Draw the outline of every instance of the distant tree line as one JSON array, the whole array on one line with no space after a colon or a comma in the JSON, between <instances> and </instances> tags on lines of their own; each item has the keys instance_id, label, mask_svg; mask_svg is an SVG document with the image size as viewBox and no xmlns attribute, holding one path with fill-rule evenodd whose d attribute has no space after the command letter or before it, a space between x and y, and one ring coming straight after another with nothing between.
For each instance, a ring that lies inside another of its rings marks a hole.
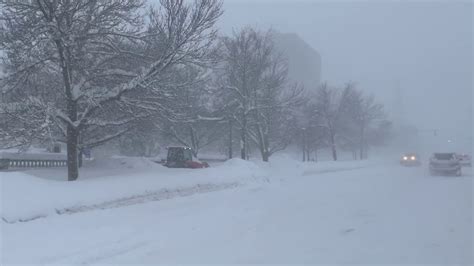
<instances>
[{"instance_id":1,"label":"distant tree line","mask_svg":"<svg viewBox=\"0 0 474 266\"><path fill-rule=\"evenodd\" d=\"M338 149L350 150L356 158L367 158L369 146L384 143L391 124L385 119L382 105L350 84L343 88L314 84L318 89L314 91L289 81L287 59L274 48L272 32L246 27L228 36L218 36L215 24L223 12L221 1L217 0L160 0L157 7L147 5L141 0L102 1L72 0L47 0L13 1L0 0L0 48L4 53L2 61L6 74L0 78L1 97L0 110L0 144L4 147L26 147L38 143L63 142L67 146L68 180L76 180L79 175L78 155L82 149L115 142L125 154L153 155L163 143L174 143L191 147L195 156L207 145L227 152L229 159L236 154L243 159L248 159L251 151L257 151L264 162L274 154L296 143L302 150L306 161L317 149L330 148L334 160L338 159Z\"/></svg>"}]
</instances>

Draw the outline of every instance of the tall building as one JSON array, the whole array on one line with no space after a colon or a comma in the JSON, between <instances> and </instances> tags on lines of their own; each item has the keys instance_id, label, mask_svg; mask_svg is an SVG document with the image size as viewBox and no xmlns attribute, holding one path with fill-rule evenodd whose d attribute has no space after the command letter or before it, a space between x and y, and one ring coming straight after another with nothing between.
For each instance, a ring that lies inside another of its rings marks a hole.
<instances>
[{"instance_id":1,"label":"tall building","mask_svg":"<svg viewBox=\"0 0 474 266\"><path fill-rule=\"evenodd\" d=\"M289 79L293 82L297 82L305 87L306 90L314 90L319 86L321 79L321 57L319 53L304 40L301 37L294 33L279 33L277 31L274 35L275 47L288 59L289 67Z\"/></svg>"}]
</instances>

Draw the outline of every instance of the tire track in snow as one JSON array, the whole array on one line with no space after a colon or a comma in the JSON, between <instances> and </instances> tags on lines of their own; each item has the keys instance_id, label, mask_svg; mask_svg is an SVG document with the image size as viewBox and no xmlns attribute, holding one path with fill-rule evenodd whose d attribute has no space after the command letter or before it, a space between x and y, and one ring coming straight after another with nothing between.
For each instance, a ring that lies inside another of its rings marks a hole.
<instances>
[{"instance_id":1,"label":"tire track in snow","mask_svg":"<svg viewBox=\"0 0 474 266\"><path fill-rule=\"evenodd\" d=\"M163 189L156 191L132 196L104 202L97 204L77 206L67 207L69 208L56 209L56 213L59 215L69 214L70 215L83 212L87 212L97 210L101 210L124 207L132 205L141 204L149 202L167 200L175 198L191 196L197 194L209 193L212 192L235 188L241 185L240 183L234 182L232 183L208 184L200 184L186 188L168 189ZM38 216L26 219L10 220L2 217L3 222L10 224L30 222L42 218L46 218L49 216Z\"/></svg>"},{"instance_id":2,"label":"tire track in snow","mask_svg":"<svg viewBox=\"0 0 474 266\"><path fill-rule=\"evenodd\" d=\"M176 189L170 190L166 189L141 195L138 195L102 203L93 205L81 206L57 210L58 215L67 214L72 214L89 211L116 208L156 201L166 200L179 197L185 197L197 194L208 193L228 189L234 188L240 185L239 183L224 183L222 184L199 184L195 186L181 189Z\"/></svg>"}]
</instances>

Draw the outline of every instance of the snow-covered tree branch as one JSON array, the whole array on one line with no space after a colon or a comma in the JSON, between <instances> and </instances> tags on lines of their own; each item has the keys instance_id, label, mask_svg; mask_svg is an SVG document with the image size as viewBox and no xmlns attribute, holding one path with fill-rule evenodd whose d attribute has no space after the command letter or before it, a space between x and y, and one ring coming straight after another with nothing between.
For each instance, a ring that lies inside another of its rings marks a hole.
<instances>
[{"instance_id":1,"label":"snow-covered tree branch","mask_svg":"<svg viewBox=\"0 0 474 266\"><path fill-rule=\"evenodd\" d=\"M124 132L130 123L148 116L166 117L171 115L172 104L177 85L169 81L178 65L189 64L205 65L211 61L211 48L216 36L215 23L222 13L222 3L217 0L199 0L192 3L182 0L161 0L158 7L149 7L147 23L143 18L145 3L140 0L103 1L69 0L59 1L45 0L23 1L5 1L0 1L2 23L0 29L0 49L4 50L7 69L7 76L2 84L3 90L11 91L10 101L18 106L27 104L18 96L39 94L34 103L35 109L40 109L47 115L51 127L65 129L68 157L68 180L75 180L78 176L77 160L79 137L87 135L89 130L96 132L95 140L91 145L105 142ZM22 117L32 119L36 116L22 114ZM108 134L111 128L116 128L115 134ZM47 112L41 106L48 106ZM104 130L97 131L98 126ZM19 107L15 110L26 110Z\"/></svg>"}]
</instances>

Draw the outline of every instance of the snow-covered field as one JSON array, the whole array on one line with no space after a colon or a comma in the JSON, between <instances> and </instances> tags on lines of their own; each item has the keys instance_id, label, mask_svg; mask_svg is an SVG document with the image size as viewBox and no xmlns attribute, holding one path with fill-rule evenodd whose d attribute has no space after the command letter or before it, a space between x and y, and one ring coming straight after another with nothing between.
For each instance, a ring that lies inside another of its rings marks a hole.
<instances>
[{"instance_id":1,"label":"snow-covered field","mask_svg":"<svg viewBox=\"0 0 474 266\"><path fill-rule=\"evenodd\" d=\"M463 177L430 177L425 168L403 168L395 163L386 161L301 163L281 156L268 164L248 162L235 159L204 170L168 169L141 159L119 159L82 169L82 180L72 183L58 181L65 169L35 170L1 173L2 264L28 263L33 264L99 264L220 263L334 263L385 264L472 264L472 171L466 167Z\"/></svg>"}]
</instances>

